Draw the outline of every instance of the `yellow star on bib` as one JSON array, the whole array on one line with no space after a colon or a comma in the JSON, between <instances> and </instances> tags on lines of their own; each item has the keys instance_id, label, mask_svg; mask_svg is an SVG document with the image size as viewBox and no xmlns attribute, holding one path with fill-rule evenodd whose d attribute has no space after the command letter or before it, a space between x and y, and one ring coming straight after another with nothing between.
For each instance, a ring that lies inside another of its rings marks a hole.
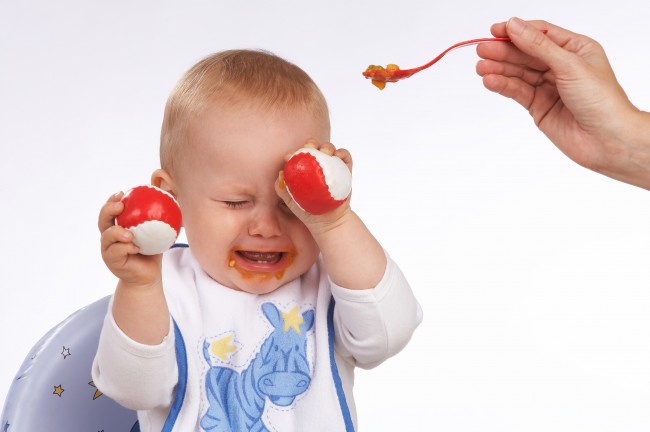
<instances>
[{"instance_id":1,"label":"yellow star on bib","mask_svg":"<svg viewBox=\"0 0 650 432\"><path fill-rule=\"evenodd\" d=\"M300 325L304 323L304 319L297 306L296 306L288 312L281 312L284 322L284 331L285 333L292 329L299 335L301 334Z\"/></svg>"},{"instance_id":2,"label":"yellow star on bib","mask_svg":"<svg viewBox=\"0 0 650 432\"><path fill-rule=\"evenodd\" d=\"M227 335L211 343L211 353L223 360L227 361L230 354L237 350L237 346L231 343L233 340L233 335Z\"/></svg>"}]
</instances>

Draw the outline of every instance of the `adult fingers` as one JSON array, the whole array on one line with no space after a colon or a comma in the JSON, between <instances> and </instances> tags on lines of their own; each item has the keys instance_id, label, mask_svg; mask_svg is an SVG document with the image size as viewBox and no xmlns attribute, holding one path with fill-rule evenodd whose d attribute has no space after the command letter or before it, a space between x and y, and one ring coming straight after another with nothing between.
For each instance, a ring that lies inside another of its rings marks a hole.
<instances>
[{"instance_id":1,"label":"adult fingers","mask_svg":"<svg viewBox=\"0 0 650 432\"><path fill-rule=\"evenodd\" d=\"M501 76L502 75L485 75L483 78L483 85L489 90L500 94L503 96L513 99L526 109L529 110L533 102L535 94L535 87L518 78Z\"/></svg>"},{"instance_id":2,"label":"adult fingers","mask_svg":"<svg viewBox=\"0 0 650 432\"><path fill-rule=\"evenodd\" d=\"M491 26L490 30L493 36L498 37L509 37L508 33L506 29L509 21L505 21L496 23ZM527 20L526 22L535 27L541 31L545 31L547 32L551 29L565 30L562 28L543 20Z\"/></svg>"},{"instance_id":3,"label":"adult fingers","mask_svg":"<svg viewBox=\"0 0 650 432\"><path fill-rule=\"evenodd\" d=\"M552 77L545 76L543 72L523 66L490 60L482 60L477 63L476 68L477 74L481 76L492 75L500 75L506 77L511 77L518 78L527 83L534 86L541 84L542 81L547 80Z\"/></svg>"},{"instance_id":4,"label":"adult fingers","mask_svg":"<svg viewBox=\"0 0 650 432\"><path fill-rule=\"evenodd\" d=\"M506 23L505 28L508 37L511 39L512 43L524 53L532 57L540 60L557 73L565 73L571 68L573 52L568 49L579 45L576 40L583 37L562 28L543 21L528 22L515 17L513 17ZM546 34L540 30L547 30Z\"/></svg>"},{"instance_id":5,"label":"adult fingers","mask_svg":"<svg viewBox=\"0 0 650 432\"><path fill-rule=\"evenodd\" d=\"M533 69L541 71L545 71L549 69L549 66L540 59L525 53L512 43L498 41L500 42L484 42L477 45L476 51L478 56L484 59L524 66Z\"/></svg>"}]
</instances>

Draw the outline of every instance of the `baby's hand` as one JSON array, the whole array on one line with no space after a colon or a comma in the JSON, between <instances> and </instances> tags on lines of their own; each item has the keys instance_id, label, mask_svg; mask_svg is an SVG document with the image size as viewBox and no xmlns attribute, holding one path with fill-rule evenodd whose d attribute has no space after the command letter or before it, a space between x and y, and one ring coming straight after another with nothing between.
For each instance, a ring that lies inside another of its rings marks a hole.
<instances>
[{"instance_id":1,"label":"baby's hand","mask_svg":"<svg viewBox=\"0 0 650 432\"><path fill-rule=\"evenodd\" d=\"M321 253L331 279L335 284L350 289L368 289L376 286L382 278L386 270L386 256L382 247L358 216L350 207L350 195L343 199L340 205L327 212L317 215L311 214L302 210L292 198L280 175L275 185L277 193L290 209L305 225L313 237ZM348 169L351 173L352 165L352 158L349 152L343 149L338 150L330 143L320 145L314 141L309 141L305 147L309 147L319 150L325 154L337 157L344 162L343 170ZM313 190L321 189L315 181ZM307 177L310 164L305 164ZM303 186L308 183L311 187L310 180L305 180ZM308 196L310 187L305 187Z\"/></svg>"},{"instance_id":2,"label":"baby's hand","mask_svg":"<svg viewBox=\"0 0 650 432\"><path fill-rule=\"evenodd\" d=\"M293 213L298 217L310 228L335 223L349 211L349 199L352 164L351 154L345 149L336 149L334 145L330 143L320 144L313 140L309 140L303 148L312 149L317 153L297 153L285 156L285 161L291 160L279 175L276 185L276 191ZM325 178L318 174L322 167ZM323 159L319 155L318 151L322 152ZM314 175L311 175L312 166Z\"/></svg>"},{"instance_id":3,"label":"baby's hand","mask_svg":"<svg viewBox=\"0 0 650 432\"><path fill-rule=\"evenodd\" d=\"M102 257L109 270L125 284L132 287L153 285L161 280L161 267L162 255L145 256L139 254L139 249L133 242L133 235L130 231L115 224L115 218L123 212L124 206L120 199L125 195L121 192L110 197L100 211L98 224L101 235L101 249Z\"/></svg>"}]
</instances>

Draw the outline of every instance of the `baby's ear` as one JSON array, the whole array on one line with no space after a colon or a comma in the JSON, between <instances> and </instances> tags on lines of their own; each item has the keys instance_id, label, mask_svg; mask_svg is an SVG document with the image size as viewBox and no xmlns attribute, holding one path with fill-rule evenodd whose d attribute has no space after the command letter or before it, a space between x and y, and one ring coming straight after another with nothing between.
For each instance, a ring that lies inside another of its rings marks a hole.
<instances>
[{"instance_id":1,"label":"baby's ear","mask_svg":"<svg viewBox=\"0 0 650 432\"><path fill-rule=\"evenodd\" d=\"M174 181L172 177L166 170L162 169L157 169L152 173L151 180L151 184L169 193L174 196L176 196L175 190L175 186Z\"/></svg>"}]
</instances>

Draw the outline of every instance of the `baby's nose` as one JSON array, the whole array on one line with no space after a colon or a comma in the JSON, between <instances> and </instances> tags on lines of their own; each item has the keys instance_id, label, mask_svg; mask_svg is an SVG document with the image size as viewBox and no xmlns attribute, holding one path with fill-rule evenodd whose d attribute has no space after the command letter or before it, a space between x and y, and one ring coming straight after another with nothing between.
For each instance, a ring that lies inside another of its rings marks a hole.
<instances>
[{"instance_id":1,"label":"baby's nose","mask_svg":"<svg viewBox=\"0 0 650 432\"><path fill-rule=\"evenodd\" d=\"M253 236L259 236L267 238L281 235L281 229L279 220L278 209L261 208L253 214L249 226L249 234Z\"/></svg>"}]
</instances>

